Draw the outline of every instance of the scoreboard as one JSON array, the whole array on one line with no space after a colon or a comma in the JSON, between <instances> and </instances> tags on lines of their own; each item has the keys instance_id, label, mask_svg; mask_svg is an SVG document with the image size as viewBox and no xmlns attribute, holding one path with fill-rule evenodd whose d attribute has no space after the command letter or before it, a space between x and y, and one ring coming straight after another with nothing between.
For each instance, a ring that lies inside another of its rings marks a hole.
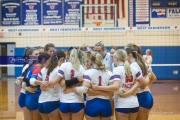
<instances>
[{"instance_id":1,"label":"scoreboard","mask_svg":"<svg viewBox=\"0 0 180 120\"><path fill-rule=\"evenodd\" d=\"M180 0L151 0L151 7L180 7Z\"/></svg>"}]
</instances>

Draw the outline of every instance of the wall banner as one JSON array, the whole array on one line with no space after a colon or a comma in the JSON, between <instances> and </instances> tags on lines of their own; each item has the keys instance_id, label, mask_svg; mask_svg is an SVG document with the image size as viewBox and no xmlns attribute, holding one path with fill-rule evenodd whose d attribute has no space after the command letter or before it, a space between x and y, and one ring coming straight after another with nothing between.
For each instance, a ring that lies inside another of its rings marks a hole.
<instances>
[{"instance_id":1,"label":"wall banner","mask_svg":"<svg viewBox=\"0 0 180 120\"><path fill-rule=\"evenodd\" d=\"M41 0L22 0L22 25L41 25Z\"/></svg>"},{"instance_id":2,"label":"wall banner","mask_svg":"<svg viewBox=\"0 0 180 120\"><path fill-rule=\"evenodd\" d=\"M61 25L63 24L62 13L62 0L43 0L43 25Z\"/></svg>"},{"instance_id":3,"label":"wall banner","mask_svg":"<svg viewBox=\"0 0 180 120\"><path fill-rule=\"evenodd\" d=\"M67 25L78 25L80 20L80 4L82 4L82 0L65 0L64 3L64 24Z\"/></svg>"},{"instance_id":4,"label":"wall banner","mask_svg":"<svg viewBox=\"0 0 180 120\"><path fill-rule=\"evenodd\" d=\"M21 25L20 9L21 5L20 7L20 0L11 0L9 1L2 1L1 7L2 9L2 26L16 26Z\"/></svg>"}]
</instances>

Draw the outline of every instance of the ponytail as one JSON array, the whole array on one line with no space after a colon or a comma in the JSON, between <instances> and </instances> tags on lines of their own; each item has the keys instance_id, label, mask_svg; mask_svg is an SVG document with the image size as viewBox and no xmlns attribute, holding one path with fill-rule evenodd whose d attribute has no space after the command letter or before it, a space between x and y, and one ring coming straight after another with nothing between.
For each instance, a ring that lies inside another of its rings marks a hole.
<instances>
[{"instance_id":1,"label":"ponytail","mask_svg":"<svg viewBox=\"0 0 180 120\"><path fill-rule=\"evenodd\" d=\"M100 54L96 54L91 57L91 61L95 62L93 63L96 64L97 68L102 71L107 71L107 68L103 65L102 60L103 62L102 56Z\"/></svg>"},{"instance_id":2,"label":"ponytail","mask_svg":"<svg viewBox=\"0 0 180 120\"><path fill-rule=\"evenodd\" d=\"M141 55L138 53L136 53L136 61L140 67L142 71L143 75L147 75L148 73L148 69L143 60Z\"/></svg>"},{"instance_id":3,"label":"ponytail","mask_svg":"<svg viewBox=\"0 0 180 120\"><path fill-rule=\"evenodd\" d=\"M80 68L81 63L80 65L80 63L78 51L77 49L73 48L70 53L70 61L74 69L78 71Z\"/></svg>"},{"instance_id":4,"label":"ponytail","mask_svg":"<svg viewBox=\"0 0 180 120\"><path fill-rule=\"evenodd\" d=\"M131 70L130 65L127 61L125 61L124 66L125 72L127 77L130 78L131 74Z\"/></svg>"},{"instance_id":5,"label":"ponytail","mask_svg":"<svg viewBox=\"0 0 180 120\"><path fill-rule=\"evenodd\" d=\"M86 69L86 64L85 59L86 61L86 55L84 51L78 50L78 54L81 65Z\"/></svg>"}]
</instances>

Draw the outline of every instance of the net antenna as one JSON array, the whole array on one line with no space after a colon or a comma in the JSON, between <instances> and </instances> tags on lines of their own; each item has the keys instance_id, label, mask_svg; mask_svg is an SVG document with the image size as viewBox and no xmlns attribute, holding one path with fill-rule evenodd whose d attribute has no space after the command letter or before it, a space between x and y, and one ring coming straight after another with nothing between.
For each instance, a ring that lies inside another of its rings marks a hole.
<instances>
[{"instance_id":1,"label":"net antenna","mask_svg":"<svg viewBox=\"0 0 180 120\"><path fill-rule=\"evenodd\" d=\"M81 4L80 7L80 25L78 26L83 27L117 27L117 19L116 12L117 14L116 8L116 4Z\"/></svg>"}]
</instances>

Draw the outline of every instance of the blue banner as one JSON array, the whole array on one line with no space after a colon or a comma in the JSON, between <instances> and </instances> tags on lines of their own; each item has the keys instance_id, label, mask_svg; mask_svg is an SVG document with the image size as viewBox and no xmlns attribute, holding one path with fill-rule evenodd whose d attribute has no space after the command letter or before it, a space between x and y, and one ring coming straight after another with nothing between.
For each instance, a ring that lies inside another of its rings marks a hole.
<instances>
[{"instance_id":1,"label":"blue banner","mask_svg":"<svg viewBox=\"0 0 180 120\"><path fill-rule=\"evenodd\" d=\"M80 20L80 4L82 4L82 0L65 0L64 3L64 24L67 25L78 25Z\"/></svg>"},{"instance_id":2,"label":"blue banner","mask_svg":"<svg viewBox=\"0 0 180 120\"><path fill-rule=\"evenodd\" d=\"M41 25L41 0L22 0L22 25Z\"/></svg>"},{"instance_id":3,"label":"blue banner","mask_svg":"<svg viewBox=\"0 0 180 120\"><path fill-rule=\"evenodd\" d=\"M13 64L20 65L32 63L36 63L37 61L38 56L29 56L31 57L27 56L0 56L0 64L2 65Z\"/></svg>"},{"instance_id":4,"label":"blue banner","mask_svg":"<svg viewBox=\"0 0 180 120\"><path fill-rule=\"evenodd\" d=\"M62 13L62 0L43 0L43 25L59 25L63 24Z\"/></svg>"},{"instance_id":5,"label":"blue banner","mask_svg":"<svg viewBox=\"0 0 180 120\"><path fill-rule=\"evenodd\" d=\"M21 8L20 4L20 0L11 0L5 1L3 0L1 5L3 6L1 6L2 8L1 12L2 11L1 15L2 13L2 26L12 26L21 25L20 14L20 6Z\"/></svg>"},{"instance_id":6,"label":"blue banner","mask_svg":"<svg viewBox=\"0 0 180 120\"><path fill-rule=\"evenodd\" d=\"M166 18L166 8L152 8L152 18Z\"/></svg>"}]
</instances>

